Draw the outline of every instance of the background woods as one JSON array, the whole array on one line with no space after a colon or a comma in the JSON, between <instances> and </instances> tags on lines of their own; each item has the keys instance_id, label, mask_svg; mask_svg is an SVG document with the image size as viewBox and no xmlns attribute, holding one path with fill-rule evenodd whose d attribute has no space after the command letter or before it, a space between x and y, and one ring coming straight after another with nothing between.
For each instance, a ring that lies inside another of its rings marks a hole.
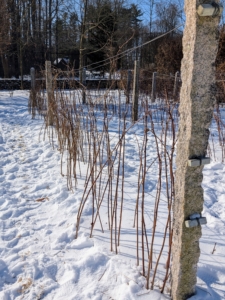
<instances>
[{"instance_id":1,"label":"background woods","mask_svg":"<svg viewBox=\"0 0 225 300\"><path fill-rule=\"evenodd\" d=\"M171 29L177 24L180 17L178 6L172 3L156 4L152 1L150 18L146 21L146 14L134 3L129 4L122 0L85 0L78 3L72 0L66 2L59 0L0 0L1 7L0 30L0 76L6 78L22 76L29 73L31 67L42 68L46 59L57 65L64 57L64 63L69 61L69 67L81 68L96 63L95 68L110 71L132 68L135 59L140 59L140 67L145 68L157 68L157 53L162 51L163 45L168 48L167 44L171 43L170 39L181 39L181 33L177 31L163 40L157 41L141 48L137 48L120 57L120 53L138 46L143 43L152 39ZM97 63L118 54L118 59L111 60L108 64ZM181 54L176 57L179 67Z\"/></svg>"},{"instance_id":2,"label":"background woods","mask_svg":"<svg viewBox=\"0 0 225 300\"><path fill-rule=\"evenodd\" d=\"M159 2L152 0L142 6L122 0L80 0L79 3L75 1L51 0L0 0L1 9L0 16L0 77L7 78L23 76L29 74L31 66L37 69L43 68L45 60L49 60L57 67L64 69L70 68L81 69L85 66L89 69L112 73L117 70L126 70L134 67L134 60L140 59L140 68L151 71L155 71L166 74L174 73L180 70L182 55L182 27L159 39L142 47L139 46L173 29L183 22L182 5L174 1L167 2L163 1ZM222 73L224 68L224 28L221 24L220 35L220 45L217 60L217 69Z\"/></svg>"}]
</instances>

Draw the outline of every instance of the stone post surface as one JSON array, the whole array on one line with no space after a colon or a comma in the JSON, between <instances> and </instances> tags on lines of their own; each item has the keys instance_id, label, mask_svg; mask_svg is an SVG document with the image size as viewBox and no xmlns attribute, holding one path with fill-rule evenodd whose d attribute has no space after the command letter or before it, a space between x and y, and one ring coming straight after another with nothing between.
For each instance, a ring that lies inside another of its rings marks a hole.
<instances>
[{"instance_id":1,"label":"stone post surface","mask_svg":"<svg viewBox=\"0 0 225 300\"><path fill-rule=\"evenodd\" d=\"M206 154L209 134L209 127L211 122L214 102L213 97L213 90L215 82L214 70L216 56L218 45L218 31L219 17L199 17L196 12L196 9L201 2L194 0L185 0L186 24L183 39L183 57L181 70L182 82L179 111L180 113L180 118L177 149L175 191L173 236L172 255L172 300L184 300L195 293L196 277L197 265L200 253L199 242L201 235L201 225L191 228L185 227L185 222L191 214L197 213L201 214L203 207L203 190L201 186L203 177L202 173L203 167L188 167L188 159L204 158Z\"/></svg>"}]
</instances>

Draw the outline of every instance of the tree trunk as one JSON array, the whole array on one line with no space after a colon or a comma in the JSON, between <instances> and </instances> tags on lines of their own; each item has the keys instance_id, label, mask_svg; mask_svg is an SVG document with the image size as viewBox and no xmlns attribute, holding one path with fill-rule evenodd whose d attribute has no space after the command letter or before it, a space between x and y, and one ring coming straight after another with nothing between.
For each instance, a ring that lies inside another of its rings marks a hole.
<instances>
[{"instance_id":1,"label":"tree trunk","mask_svg":"<svg viewBox=\"0 0 225 300\"><path fill-rule=\"evenodd\" d=\"M8 60L6 55L2 54L1 57L2 64L4 73L4 78L9 78L9 69Z\"/></svg>"},{"instance_id":2,"label":"tree trunk","mask_svg":"<svg viewBox=\"0 0 225 300\"><path fill-rule=\"evenodd\" d=\"M81 25L80 39L79 54L79 75L80 83L84 82L83 81L83 76L84 58L84 38L86 25L86 21L87 9L88 0L85 0L84 4L83 15Z\"/></svg>"},{"instance_id":3,"label":"tree trunk","mask_svg":"<svg viewBox=\"0 0 225 300\"><path fill-rule=\"evenodd\" d=\"M21 90L23 90L23 47L20 41L20 45L19 58L20 71L21 81Z\"/></svg>"},{"instance_id":4,"label":"tree trunk","mask_svg":"<svg viewBox=\"0 0 225 300\"><path fill-rule=\"evenodd\" d=\"M49 27L48 25L49 29L48 27L49 41L49 59L51 62L52 58L52 0L49 0L49 10L48 23Z\"/></svg>"},{"instance_id":5,"label":"tree trunk","mask_svg":"<svg viewBox=\"0 0 225 300\"><path fill-rule=\"evenodd\" d=\"M36 9L37 11L36 4L36 0L31 0L31 13L32 17L31 15L32 23L32 36L35 43L36 41L36 29L37 31L36 24Z\"/></svg>"}]
</instances>

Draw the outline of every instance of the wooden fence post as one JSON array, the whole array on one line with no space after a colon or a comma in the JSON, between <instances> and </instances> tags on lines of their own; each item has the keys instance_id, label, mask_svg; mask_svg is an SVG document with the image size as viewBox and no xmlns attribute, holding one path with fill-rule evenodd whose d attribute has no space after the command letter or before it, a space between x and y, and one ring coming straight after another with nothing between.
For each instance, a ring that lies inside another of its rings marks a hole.
<instances>
[{"instance_id":1,"label":"wooden fence post","mask_svg":"<svg viewBox=\"0 0 225 300\"><path fill-rule=\"evenodd\" d=\"M32 120L35 116L35 111L37 107L36 98L35 81L35 70L36 69L32 68L30 70L31 81L31 85L29 101L29 110L32 115Z\"/></svg>"},{"instance_id":2,"label":"wooden fence post","mask_svg":"<svg viewBox=\"0 0 225 300\"><path fill-rule=\"evenodd\" d=\"M129 69L127 72L127 81L126 96L126 104L129 104L130 102L130 95L131 83L132 75L132 71Z\"/></svg>"},{"instance_id":3,"label":"wooden fence post","mask_svg":"<svg viewBox=\"0 0 225 300\"><path fill-rule=\"evenodd\" d=\"M30 69L31 83L31 90L34 91L35 91L35 70L33 67Z\"/></svg>"},{"instance_id":4,"label":"wooden fence post","mask_svg":"<svg viewBox=\"0 0 225 300\"><path fill-rule=\"evenodd\" d=\"M178 70L175 74L174 87L173 92L173 96L175 99L177 95L178 85L178 81L179 83L180 74Z\"/></svg>"},{"instance_id":5,"label":"wooden fence post","mask_svg":"<svg viewBox=\"0 0 225 300\"><path fill-rule=\"evenodd\" d=\"M86 85L86 68L83 68L82 73L83 71L82 76L82 103L85 104L86 104L86 87L85 89Z\"/></svg>"},{"instance_id":6,"label":"wooden fence post","mask_svg":"<svg viewBox=\"0 0 225 300\"><path fill-rule=\"evenodd\" d=\"M172 255L172 266L171 270L172 280L172 300L185 300L195 293L197 265L200 254L199 241L201 234L201 225L205 224L206 219L201 216L204 201L203 194L203 190L201 185L203 176L202 171L205 164L209 163L209 159L205 157L207 152L209 129L212 117L214 104L215 76L214 72L215 61L218 45L218 27L220 18L217 14L221 10L211 7L212 16L199 16L196 11L196 7L201 7L199 0L185 0L186 24L183 37L183 57L181 70L182 78L182 82L179 111L180 115L176 162L175 197L173 211L173 232Z\"/></svg>"},{"instance_id":7,"label":"wooden fence post","mask_svg":"<svg viewBox=\"0 0 225 300\"><path fill-rule=\"evenodd\" d=\"M53 125L53 117L52 106L54 99L54 95L52 81L51 63L51 61L46 61L45 64L46 80L46 84L47 102L47 124L51 126Z\"/></svg>"},{"instance_id":8,"label":"wooden fence post","mask_svg":"<svg viewBox=\"0 0 225 300\"><path fill-rule=\"evenodd\" d=\"M132 114L132 121L134 122L138 120L138 105L139 87L139 61L135 60L134 65L134 70L133 87L133 98L132 103L133 101Z\"/></svg>"},{"instance_id":9,"label":"wooden fence post","mask_svg":"<svg viewBox=\"0 0 225 300\"><path fill-rule=\"evenodd\" d=\"M155 102L156 94L156 84L157 72L153 72L152 81L152 88L151 101L154 102Z\"/></svg>"}]
</instances>

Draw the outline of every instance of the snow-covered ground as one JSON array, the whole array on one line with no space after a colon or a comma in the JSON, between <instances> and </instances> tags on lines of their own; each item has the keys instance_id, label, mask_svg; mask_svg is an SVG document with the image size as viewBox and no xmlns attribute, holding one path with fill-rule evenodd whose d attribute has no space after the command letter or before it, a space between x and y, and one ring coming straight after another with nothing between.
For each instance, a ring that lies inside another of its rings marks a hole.
<instances>
[{"instance_id":1,"label":"snow-covered ground","mask_svg":"<svg viewBox=\"0 0 225 300\"><path fill-rule=\"evenodd\" d=\"M67 190L67 178L60 175L60 168L61 160L60 153L50 145L48 137L43 134L43 120L38 117L32 120L27 110L27 104L29 95L29 91L16 91L10 96L9 92L0 92L0 273L0 300L22 299L27 300L43 299L50 300L105 300L110 299L119 300L142 299L161 300L170 299L169 295L163 295L157 290L149 291L145 289L146 280L141 274L141 267L136 267L135 231L133 224L134 210L136 193L137 167L135 163L139 158L137 152L137 140L133 138L132 133L128 137L126 163L126 183L123 224L121 234L121 242L118 248L118 255L110 251L109 229L101 232L100 227L96 226L93 237L90 239L91 207L87 204L82 215L78 239L74 239L76 226L76 215L83 192L85 180L85 176L79 178L77 187L72 192ZM198 266L198 273L197 294L190 300L215 299L213 300L225 299L225 166L218 160L205 167L203 187L205 192L205 202L203 215L207 217L208 224L203 227L203 234L201 240L201 255ZM157 172L149 174L152 180L146 188L151 193L153 183L157 181ZM107 223L107 216L103 209L101 216L103 224ZM149 145L151 151L155 156L154 142ZM162 210L162 224L164 213Z\"/></svg>"}]
</instances>

